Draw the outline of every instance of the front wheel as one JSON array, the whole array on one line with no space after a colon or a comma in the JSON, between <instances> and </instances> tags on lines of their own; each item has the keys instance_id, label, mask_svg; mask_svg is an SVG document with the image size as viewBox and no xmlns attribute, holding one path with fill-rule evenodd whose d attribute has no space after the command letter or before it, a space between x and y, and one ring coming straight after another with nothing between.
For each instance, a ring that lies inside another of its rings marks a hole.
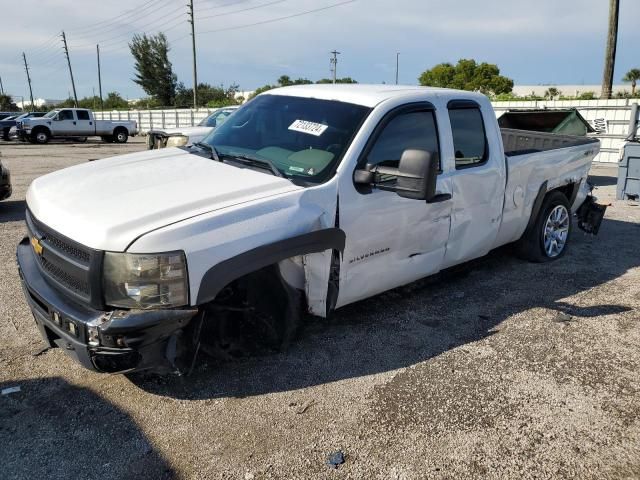
<instances>
[{"instance_id":1,"label":"front wheel","mask_svg":"<svg viewBox=\"0 0 640 480\"><path fill-rule=\"evenodd\" d=\"M572 228L570 207L569 202L565 195L557 190L548 194L543 202L538 216L531 229L527 230L517 245L519 255L530 261L541 263L556 260L562 257L566 252Z\"/></svg>"},{"instance_id":2,"label":"front wheel","mask_svg":"<svg viewBox=\"0 0 640 480\"><path fill-rule=\"evenodd\" d=\"M40 130L33 134L33 138L34 142L40 144L44 144L48 143L50 136L48 132L44 130Z\"/></svg>"}]
</instances>

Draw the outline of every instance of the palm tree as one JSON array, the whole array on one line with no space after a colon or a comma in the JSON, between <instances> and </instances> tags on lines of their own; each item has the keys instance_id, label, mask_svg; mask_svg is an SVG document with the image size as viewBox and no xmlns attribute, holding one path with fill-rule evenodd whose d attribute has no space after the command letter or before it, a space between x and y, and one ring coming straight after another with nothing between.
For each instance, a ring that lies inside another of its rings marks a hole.
<instances>
[{"instance_id":1,"label":"palm tree","mask_svg":"<svg viewBox=\"0 0 640 480\"><path fill-rule=\"evenodd\" d=\"M640 69L636 68L635 68L628 71L623 78L623 81L627 82L631 82L631 96L635 95L635 91L638 79L639 81L640 79Z\"/></svg>"}]
</instances>

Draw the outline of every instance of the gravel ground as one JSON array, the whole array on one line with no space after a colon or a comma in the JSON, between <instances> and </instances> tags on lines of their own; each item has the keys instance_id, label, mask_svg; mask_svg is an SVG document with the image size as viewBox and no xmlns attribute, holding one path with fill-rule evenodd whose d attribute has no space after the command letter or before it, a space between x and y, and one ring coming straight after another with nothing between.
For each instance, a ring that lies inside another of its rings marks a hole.
<instances>
[{"instance_id":1,"label":"gravel ground","mask_svg":"<svg viewBox=\"0 0 640 480\"><path fill-rule=\"evenodd\" d=\"M0 205L0 388L20 386L22 391L0 396L0 478L227 478L232 479L299 478L409 479L420 478L640 478L640 246L640 207L632 202L614 201L616 168L600 165L591 170L601 201L612 202L598 238L589 237L576 230L567 257L553 264L533 265L514 258L505 248L458 274L414 284L340 310L330 322L311 319L290 352L226 363L202 362L192 377L108 376L85 371L58 349L41 353L43 345L22 296L15 261L15 246L24 234L24 195L29 183L39 175L87 160L145 149L141 139L125 145L61 144L47 146L0 144L2 160L13 173L14 196ZM342 450L345 462L335 470L326 466L327 455Z\"/></svg>"}]
</instances>

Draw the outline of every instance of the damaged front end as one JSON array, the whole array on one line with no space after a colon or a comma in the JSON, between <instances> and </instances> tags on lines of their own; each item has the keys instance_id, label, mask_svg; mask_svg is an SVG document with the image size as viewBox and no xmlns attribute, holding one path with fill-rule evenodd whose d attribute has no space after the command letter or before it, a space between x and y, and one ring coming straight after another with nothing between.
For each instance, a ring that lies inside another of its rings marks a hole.
<instances>
[{"instance_id":1,"label":"damaged front end","mask_svg":"<svg viewBox=\"0 0 640 480\"><path fill-rule=\"evenodd\" d=\"M23 290L39 331L48 347L59 347L86 368L103 373L120 373L144 370L151 370L162 373L186 371L190 366L181 361L183 356L189 361L192 356L182 354L191 351L192 345L189 335L192 329L193 320L198 314L198 308L155 309L151 310L121 310L103 311L81 303L75 302L55 288L45 279L30 240L27 236L18 246L17 258Z\"/></svg>"}]
</instances>

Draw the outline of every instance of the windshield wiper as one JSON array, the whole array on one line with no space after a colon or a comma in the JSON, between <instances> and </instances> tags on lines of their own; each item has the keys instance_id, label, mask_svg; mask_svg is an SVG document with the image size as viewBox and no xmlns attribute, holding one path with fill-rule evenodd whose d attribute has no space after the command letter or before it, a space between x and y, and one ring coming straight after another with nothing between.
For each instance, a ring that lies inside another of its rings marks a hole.
<instances>
[{"instance_id":1,"label":"windshield wiper","mask_svg":"<svg viewBox=\"0 0 640 480\"><path fill-rule=\"evenodd\" d=\"M225 153L221 155L224 157L228 157L241 163L243 163L261 168L267 167L274 175L282 178L286 178L279 169L269 159L251 156L246 154L238 153Z\"/></svg>"},{"instance_id":2,"label":"windshield wiper","mask_svg":"<svg viewBox=\"0 0 640 480\"><path fill-rule=\"evenodd\" d=\"M193 145L207 151L211 154L211 158L218 162L222 162L221 161L220 157L215 147L212 145L202 142L194 142Z\"/></svg>"}]
</instances>

